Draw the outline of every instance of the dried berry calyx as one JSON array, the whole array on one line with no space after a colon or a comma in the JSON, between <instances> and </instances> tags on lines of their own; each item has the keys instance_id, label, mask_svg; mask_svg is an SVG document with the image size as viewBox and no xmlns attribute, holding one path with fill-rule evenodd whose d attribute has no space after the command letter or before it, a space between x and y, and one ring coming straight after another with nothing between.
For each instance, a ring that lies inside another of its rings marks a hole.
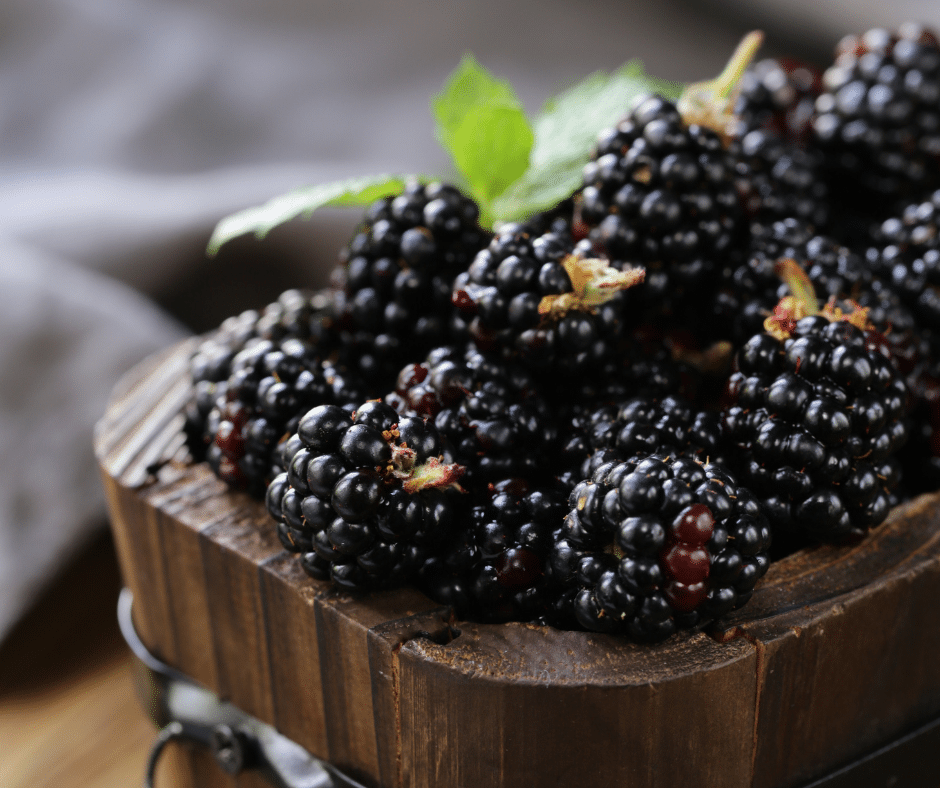
<instances>
[{"instance_id":1,"label":"dried berry calyx","mask_svg":"<svg viewBox=\"0 0 940 788\"><path fill-rule=\"evenodd\" d=\"M734 109L738 99L741 78L755 56L763 41L763 32L753 30L742 39L722 73L716 79L689 84L678 101L677 106L686 124L697 124L712 129L726 140L733 135L735 124Z\"/></svg>"},{"instance_id":2,"label":"dried berry calyx","mask_svg":"<svg viewBox=\"0 0 940 788\"><path fill-rule=\"evenodd\" d=\"M868 316L869 309L848 300L838 301L834 296L820 309L812 283L798 263L792 259L786 258L776 262L775 271L790 289L791 295L781 299L770 316L764 322L765 331L781 341L791 336L799 320L809 316L819 315L833 322L844 321L849 323L863 331L868 331L874 328Z\"/></svg>"},{"instance_id":3,"label":"dried berry calyx","mask_svg":"<svg viewBox=\"0 0 940 788\"><path fill-rule=\"evenodd\" d=\"M572 291L561 294L543 296L538 307L538 314L552 318L558 318L570 311L575 310L594 313L597 307L609 301L618 293L643 282L645 277L645 269L638 267L632 267L619 270L610 265L610 261L602 258L581 258L576 255L569 255L561 262L571 281Z\"/></svg>"}]
</instances>

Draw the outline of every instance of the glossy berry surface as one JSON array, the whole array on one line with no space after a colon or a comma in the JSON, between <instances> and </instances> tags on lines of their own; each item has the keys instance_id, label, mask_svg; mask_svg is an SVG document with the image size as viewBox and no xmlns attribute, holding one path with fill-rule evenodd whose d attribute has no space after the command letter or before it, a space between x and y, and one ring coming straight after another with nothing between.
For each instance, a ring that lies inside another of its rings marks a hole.
<instances>
[{"instance_id":1,"label":"glossy berry surface","mask_svg":"<svg viewBox=\"0 0 940 788\"><path fill-rule=\"evenodd\" d=\"M546 564L553 542L553 534L560 526L566 513L565 496L556 486L534 487L519 478L505 478L477 490L465 530L455 536L440 554L428 562L421 572L420 584L434 600L454 605L460 616L487 621L534 620L544 615L549 608L556 590L551 582Z\"/></svg>"},{"instance_id":2,"label":"glossy berry surface","mask_svg":"<svg viewBox=\"0 0 940 788\"><path fill-rule=\"evenodd\" d=\"M431 352L424 362L406 366L399 375L396 391L386 398L401 414L429 419L453 448L456 461L466 467L465 483L469 485L484 484L508 477L533 478L539 472L545 473L549 458L557 450L558 426L554 413L541 395L536 380L522 366L493 354L484 354L471 345L458 348L439 348Z\"/></svg>"},{"instance_id":3,"label":"glossy berry surface","mask_svg":"<svg viewBox=\"0 0 940 788\"><path fill-rule=\"evenodd\" d=\"M604 361L612 354L612 344L625 328L625 293L612 290L609 300L599 304L568 303L562 299L574 299L576 289L568 272L573 260L585 261L593 258L583 243L576 247L568 227L562 222L557 222L546 232L539 234L537 224L510 224L501 229L488 248L479 253L467 271L455 277L451 300L464 321L474 342L483 352L502 353L539 374L582 372ZM610 265L607 260L598 262L602 266Z\"/></svg>"},{"instance_id":4,"label":"glossy berry surface","mask_svg":"<svg viewBox=\"0 0 940 788\"><path fill-rule=\"evenodd\" d=\"M865 200L883 203L884 199L921 193L940 184L940 47L934 34L920 26L908 24L895 33L875 28L859 37L849 36L838 45L836 62L823 74L824 91L817 100L813 122L814 144L825 152L830 171L830 184L838 189L835 195L851 200L853 207L865 212Z\"/></svg>"},{"instance_id":5,"label":"glossy berry surface","mask_svg":"<svg viewBox=\"0 0 940 788\"><path fill-rule=\"evenodd\" d=\"M622 634L641 642L662 640L679 630L700 627L744 604L769 565L770 529L756 498L721 465L656 454L598 467L592 478L578 483L569 497L569 511L549 559L553 580L569 589L566 599L577 625L589 630Z\"/></svg>"},{"instance_id":6,"label":"glossy berry surface","mask_svg":"<svg viewBox=\"0 0 940 788\"><path fill-rule=\"evenodd\" d=\"M694 290L708 287L718 259L729 251L746 229L734 179L735 164L715 132L697 125L686 126L674 104L656 95L641 101L618 125L600 134L593 160L585 166L579 205L580 218L590 229L590 240L613 259L639 263L648 268L643 297L656 304L680 302Z\"/></svg>"},{"instance_id":7,"label":"glossy berry surface","mask_svg":"<svg viewBox=\"0 0 940 788\"><path fill-rule=\"evenodd\" d=\"M413 577L434 549L448 538L462 517L455 499L462 491L457 482L464 470L443 460L447 447L434 427L420 418L400 417L393 408L379 401L370 401L353 409L323 404L305 413L299 420L295 438L286 442L282 459L288 470L273 480L265 496L268 510L277 523L278 534L287 550L304 554L302 564L314 577L329 579L342 588L359 591L400 584Z\"/></svg>"},{"instance_id":8,"label":"glossy berry surface","mask_svg":"<svg viewBox=\"0 0 940 788\"><path fill-rule=\"evenodd\" d=\"M340 264L333 273L332 282L344 296L335 318L348 353L357 360L362 375L390 383L401 365L448 339L452 329L450 298L452 281L457 274L467 269L477 252L488 244L490 234L479 226L479 207L453 186L441 183L408 185L402 194L376 201L367 209L363 223L340 256Z\"/></svg>"},{"instance_id":9,"label":"glossy berry surface","mask_svg":"<svg viewBox=\"0 0 940 788\"><path fill-rule=\"evenodd\" d=\"M727 457L743 483L758 495L774 527L784 534L801 536L820 541L847 541L859 538L887 517L898 475L894 456L906 440L907 389L885 354L871 346L874 338L845 321L832 322L819 315L797 321L789 338L781 340L767 334L756 335L738 352L738 369L729 382L730 407L723 413L723 426L729 445Z\"/></svg>"}]
</instances>

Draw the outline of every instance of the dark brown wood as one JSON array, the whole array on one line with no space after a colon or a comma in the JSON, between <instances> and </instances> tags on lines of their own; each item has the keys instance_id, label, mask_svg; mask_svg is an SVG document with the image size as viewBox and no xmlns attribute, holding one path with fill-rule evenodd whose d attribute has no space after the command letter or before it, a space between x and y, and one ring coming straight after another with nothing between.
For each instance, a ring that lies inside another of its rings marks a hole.
<instances>
[{"instance_id":1,"label":"dark brown wood","mask_svg":"<svg viewBox=\"0 0 940 788\"><path fill-rule=\"evenodd\" d=\"M889 520L856 547L807 549L773 565L749 604L709 632L677 637L657 647L636 646L608 636L564 632L523 624L494 626L451 621L451 612L411 589L354 598L306 577L293 557L281 549L262 504L226 490L204 466L187 464L179 450L180 411L186 398L185 365L190 345L184 343L137 368L117 390L95 438L125 582L135 594L135 621L143 641L154 653L367 785L385 788L506 788L510 786L709 786L787 788L821 776L940 715L940 496L923 497L893 512ZM218 772L199 775L209 785L228 785Z\"/></svg>"}]
</instances>

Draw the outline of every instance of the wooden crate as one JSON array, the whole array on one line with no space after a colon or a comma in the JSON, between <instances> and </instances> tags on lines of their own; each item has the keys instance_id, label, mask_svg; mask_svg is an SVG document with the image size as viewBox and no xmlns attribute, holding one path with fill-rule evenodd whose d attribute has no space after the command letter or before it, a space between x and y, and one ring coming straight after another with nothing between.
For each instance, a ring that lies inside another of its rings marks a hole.
<instances>
[{"instance_id":1,"label":"wooden crate","mask_svg":"<svg viewBox=\"0 0 940 788\"><path fill-rule=\"evenodd\" d=\"M188 394L186 363L193 342L185 342L141 364L120 383L97 430L96 444L125 582L135 594L135 627L153 653L362 782L382 788L622 787L785 788L828 772L940 715L940 496L924 496L898 509L862 543L850 548L816 547L773 564L748 605L708 633L685 634L658 646L639 646L600 634L564 632L527 624L486 625L455 621L452 612L412 589L355 597L308 578L279 543L262 504L229 490L204 466L181 462L181 410ZM204 785L234 785L231 777L204 770ZM238 785L258 784L245 776Z\"/></svg>"}]
</instances>

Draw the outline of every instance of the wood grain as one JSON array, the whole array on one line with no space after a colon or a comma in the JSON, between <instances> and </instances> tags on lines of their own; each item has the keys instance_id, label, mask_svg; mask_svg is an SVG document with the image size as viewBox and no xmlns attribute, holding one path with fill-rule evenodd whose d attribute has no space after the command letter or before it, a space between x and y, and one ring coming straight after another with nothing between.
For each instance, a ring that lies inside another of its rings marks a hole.
<instances>
[{"instance_id":1,"label":"wood grain","mask_svg":"<svg viewBox=\"0 0 940 788\"><path fill-rule=\"evenodd\" d=\"M98 432L97 444L125 581L135 593L135 612L143 640L172 664L364 783L383 788L506 788L519 785L660 788L678 785L783 788L817 777L940 714L940 502L930 495L899 509L861 544L850 548L823 547L802 551L772 565L748 605L706 633L685 634L656 647L637 646L606 636L517 624L490 626L452 620L452 613L411 589L354 598L307 578L278 542L261 504L225 490L203 466L181 463L172 428L183 402L178 381L185 373L186 344L142 364L116 393ZM152 458L176 458L154 470Z\"/></svg>"}]
</instances>

